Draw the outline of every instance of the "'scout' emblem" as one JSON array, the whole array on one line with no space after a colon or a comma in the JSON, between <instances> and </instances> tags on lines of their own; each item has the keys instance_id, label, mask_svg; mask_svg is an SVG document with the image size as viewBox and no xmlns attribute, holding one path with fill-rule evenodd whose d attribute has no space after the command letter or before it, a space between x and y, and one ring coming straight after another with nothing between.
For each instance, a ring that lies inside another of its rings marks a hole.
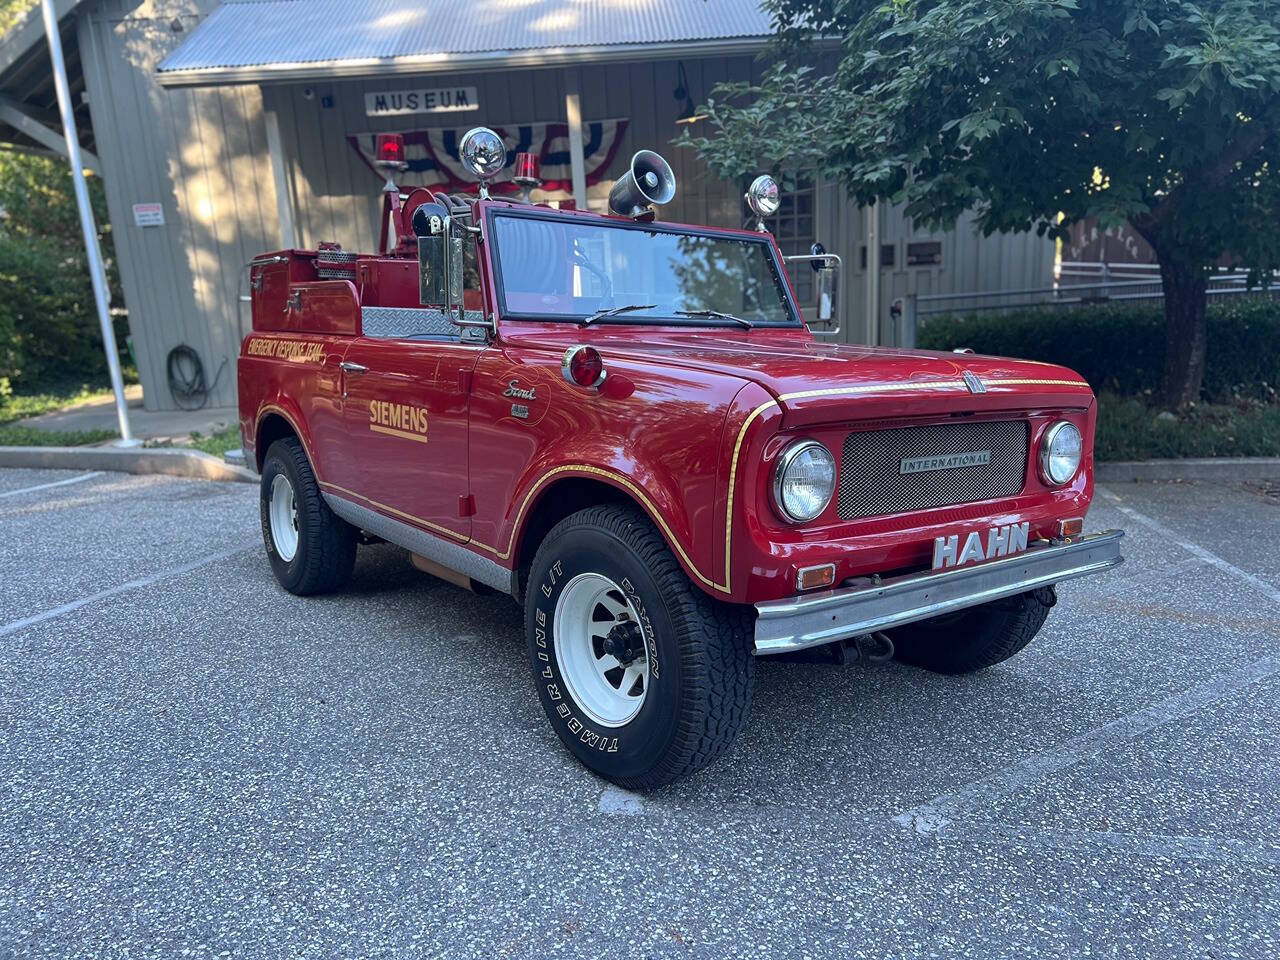
<instances>
[{"instance_id":1,"label":"'scout' emblem","mask_svg":"<svg viewBox=\"0 0 1280 960\"><path fill-rule=\"evenodd\" d=\"M518 379L513 379L509 381L506 391L505 389L503 396L513 398L531 401L536 400L536 387L524 388L520 387Z\"/></svg>"}]
</instances>

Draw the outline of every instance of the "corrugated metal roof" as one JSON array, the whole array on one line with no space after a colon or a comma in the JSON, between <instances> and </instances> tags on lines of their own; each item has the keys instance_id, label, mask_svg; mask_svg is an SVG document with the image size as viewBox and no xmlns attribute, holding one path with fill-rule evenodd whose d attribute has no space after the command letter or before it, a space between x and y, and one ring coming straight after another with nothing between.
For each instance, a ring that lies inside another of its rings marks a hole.
<instances>
[{"instance_id":1,"label":"corrugated metal roof","mask_svg":"<svg viewBox=\"0 0 1280 960\"><path fill-rule=\"evenodd\" d=\"M157 68L162 83L238 82L267 79L295 79L300 75L342 75L454 68L468 63L498 65L563 62L624 50L645 51L655 47L689 44L691 49L746 41L757 45L771 33L770 19L755 0L459 0L226 0Z\"/></svg>"}]
</instances>

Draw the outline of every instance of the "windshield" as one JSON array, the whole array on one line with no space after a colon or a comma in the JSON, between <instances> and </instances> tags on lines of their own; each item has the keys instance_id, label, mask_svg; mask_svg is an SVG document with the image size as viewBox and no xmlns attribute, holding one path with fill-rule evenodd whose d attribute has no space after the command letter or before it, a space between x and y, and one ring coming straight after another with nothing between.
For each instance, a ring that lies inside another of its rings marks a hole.
<instances>
[{"instance_id":1,"label":"windshield","mask_svg":"<svg viewBox=\"0 0 1280 960\"><path fill-rule=\"evenodd\" d=\"M503 315L535 319L621 323L789 326L798 325L766 239L680 232L654 225L636 226L604 222L497 214L493 219Z\"/></svg>"}]
</instances>

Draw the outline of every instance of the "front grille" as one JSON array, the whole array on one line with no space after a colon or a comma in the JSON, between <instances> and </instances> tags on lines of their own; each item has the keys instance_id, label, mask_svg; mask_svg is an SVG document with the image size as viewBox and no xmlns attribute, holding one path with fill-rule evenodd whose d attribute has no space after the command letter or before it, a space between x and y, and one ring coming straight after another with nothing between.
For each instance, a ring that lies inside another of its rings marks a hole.
<instances>
[{"instance_id":1,"label":"front grille","mask_svg":"<svg viewBox=\"0 0 1280 960\"><path fill-rule=\"evenodd\" d=\"M844 520L911 511L1017 495L1023 487L1028 453L1029 425L1024 421L953 423L850 433L844 442L837 514ZM902 460L944 458L951 455L990 452L989 462L936 470L902 473Z\"/></svg>"}]
</instances>

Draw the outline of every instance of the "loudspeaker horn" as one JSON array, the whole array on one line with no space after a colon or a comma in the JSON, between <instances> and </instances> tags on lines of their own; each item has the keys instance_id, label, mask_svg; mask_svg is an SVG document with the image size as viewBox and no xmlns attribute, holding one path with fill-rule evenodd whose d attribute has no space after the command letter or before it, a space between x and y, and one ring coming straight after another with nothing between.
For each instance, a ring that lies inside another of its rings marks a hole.
<instances>
[{"instance_id":1,"label":"loudspeaker horn","mask_svg":"<svg viewBox=\"0 0 1280 960\"><path fill-rule=\"evenodd\" d=\"M632 157L628 172L613 185L608 198L609 208L618 215L639 218L648 213L651 206L665 204L672 200L676 191L676 178L669 164L658 153L648 150L641 150Z\"/></svg>"}]
</instances>

